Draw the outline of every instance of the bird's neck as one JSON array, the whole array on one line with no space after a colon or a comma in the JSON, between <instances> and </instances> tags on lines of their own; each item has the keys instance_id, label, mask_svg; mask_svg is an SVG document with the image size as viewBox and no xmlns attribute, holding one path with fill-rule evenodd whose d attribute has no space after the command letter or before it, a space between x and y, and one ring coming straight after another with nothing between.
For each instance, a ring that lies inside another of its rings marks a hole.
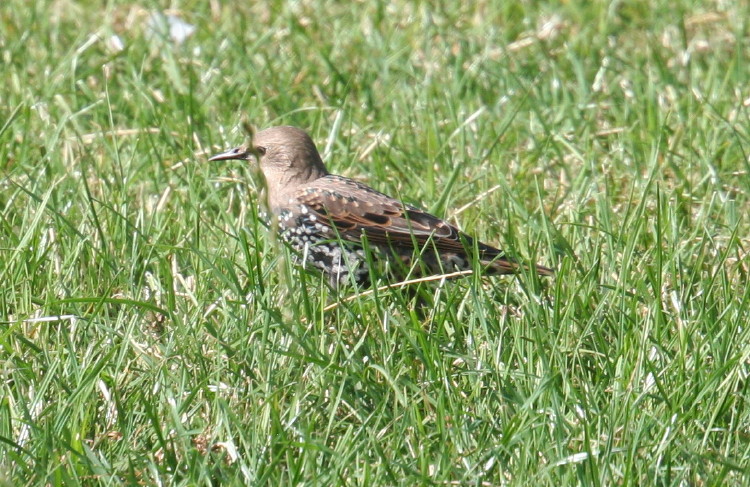
<instances>
[{"instance_id":1,"label":"bird's neck","mask_svg":"<svg viewBox=\"0 0 750 487\"><path fill-rule=\"evenodd\" d=\"M269 208L273 214L278 215L283 207L289 206L290 200L294 198L297 191L302 187L329 173L325 170L314 166L309 166L299 171L294 171L287 169L264 174L266 182L268 201Z\"/></svg>"}]
</instances>

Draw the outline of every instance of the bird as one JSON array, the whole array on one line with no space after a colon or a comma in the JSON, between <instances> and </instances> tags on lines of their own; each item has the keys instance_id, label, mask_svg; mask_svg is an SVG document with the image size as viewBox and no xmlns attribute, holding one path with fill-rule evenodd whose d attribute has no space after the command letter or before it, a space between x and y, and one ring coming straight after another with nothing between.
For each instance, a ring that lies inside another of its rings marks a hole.
<instances>
[{"instance_id":1,"label":"bird","mask_svg":"<svg viewBox=\"0 0 750 487\"><path fill-rule=\"evenodd\" d=\"M233 148L210 157L208 161L249 160L257 159L266 184L267 207L270 211L281 238L295 250L303 266L311 265L325 274L332 289L348 283L366 287L371 284L371 262L386 263L386 273L403 277L414 270L421 275L433 275L469 270L478 262L488 275L516 274L522 269L531 267L539 276L553 276L554 270L540 265L528 266L508 257L503 251L471 237L443 219L389 196L353 179L329 173L314 142L304 130L291 126L272 126L254 134L251 144Z\"/></svg>"}]
</instances>

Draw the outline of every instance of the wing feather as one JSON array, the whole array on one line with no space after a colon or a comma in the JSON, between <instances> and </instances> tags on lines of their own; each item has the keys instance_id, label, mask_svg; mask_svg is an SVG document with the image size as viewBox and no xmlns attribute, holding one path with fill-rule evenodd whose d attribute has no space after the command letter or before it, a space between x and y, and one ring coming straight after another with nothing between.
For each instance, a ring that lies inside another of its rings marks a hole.
<instances>
[{"instance_id":1,"label":"wing feather","mask_svg":"<svg viewBox=\"0 0 750 487\"><path fill-rule=\"evenodd\" d=\"M342 237L358 241L363 233L371 243L413 247L415 242L421 247L429 241L439 251L465 253L464 243L473 244L473 240L445 221L419 209L402 203L361 183L340 176L328 175L317 180L298 191L296 195L298 201L306 206L318 218L321 223L330 225L336 229ZM483 258L492 258L502 254L499 250L478 242L480 252Z\"/></svg>"}]
</instances>

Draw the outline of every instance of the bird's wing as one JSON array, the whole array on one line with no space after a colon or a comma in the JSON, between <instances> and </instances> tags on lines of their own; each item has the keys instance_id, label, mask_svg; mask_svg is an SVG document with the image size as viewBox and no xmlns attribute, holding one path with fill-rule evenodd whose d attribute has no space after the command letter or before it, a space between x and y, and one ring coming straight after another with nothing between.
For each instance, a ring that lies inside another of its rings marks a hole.
<instances>
[{"instance_id":1,"label":"bird's wing","mask_svg":"<svg viewBox=\"0 0 750 487\"><path fill-rule=\"evenodd\" d=\"M429 242L439 251L456 252L465 252L464 243L472 244L472 239L447 222L421 210L402 203L361 183L339 176L328 175L307 185L296 193L296 198L315 214L321 223L333 226L342 237L357 240L364 233L370 242L378 244L413 246L415 242L421 246ZM492 257L502 254L498 249L478 243L482 256Z\"/></svg>"}]
</instances>

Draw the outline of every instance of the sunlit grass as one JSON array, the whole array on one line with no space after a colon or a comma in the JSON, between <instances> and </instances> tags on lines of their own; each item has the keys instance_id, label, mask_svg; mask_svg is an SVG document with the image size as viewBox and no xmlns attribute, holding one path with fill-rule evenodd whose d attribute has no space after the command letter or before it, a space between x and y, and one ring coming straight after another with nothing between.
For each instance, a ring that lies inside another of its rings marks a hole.
<instances>
[{"instance_id":1,"label":"sunlit grass","mask_svg":"<svg viewBox=\"0 0 750 487\"><path fill-rule=\"evenodd\" d=\"M0 479L3 485L153 484L352 485L741 485L748 482L748 298L749 170L748 7L738 2L481 2L456 4L280 2L233 5L210 2L177 3L167 12L196 28L182 43L153 29L158 5L111 2L104 7L59 0L32 2L10 0L0 12L0 50L4 71L0 108ZM239 163L207 163L208 154L244 142L243 118L260 127L290 123L311 132L329 168L450 219L463 229L521 259L556 268L553 280L530 276L441 280L335 294L318 274L299 271L257 215L262 186L252 168Z\"/></svg>"}]
</instances>

